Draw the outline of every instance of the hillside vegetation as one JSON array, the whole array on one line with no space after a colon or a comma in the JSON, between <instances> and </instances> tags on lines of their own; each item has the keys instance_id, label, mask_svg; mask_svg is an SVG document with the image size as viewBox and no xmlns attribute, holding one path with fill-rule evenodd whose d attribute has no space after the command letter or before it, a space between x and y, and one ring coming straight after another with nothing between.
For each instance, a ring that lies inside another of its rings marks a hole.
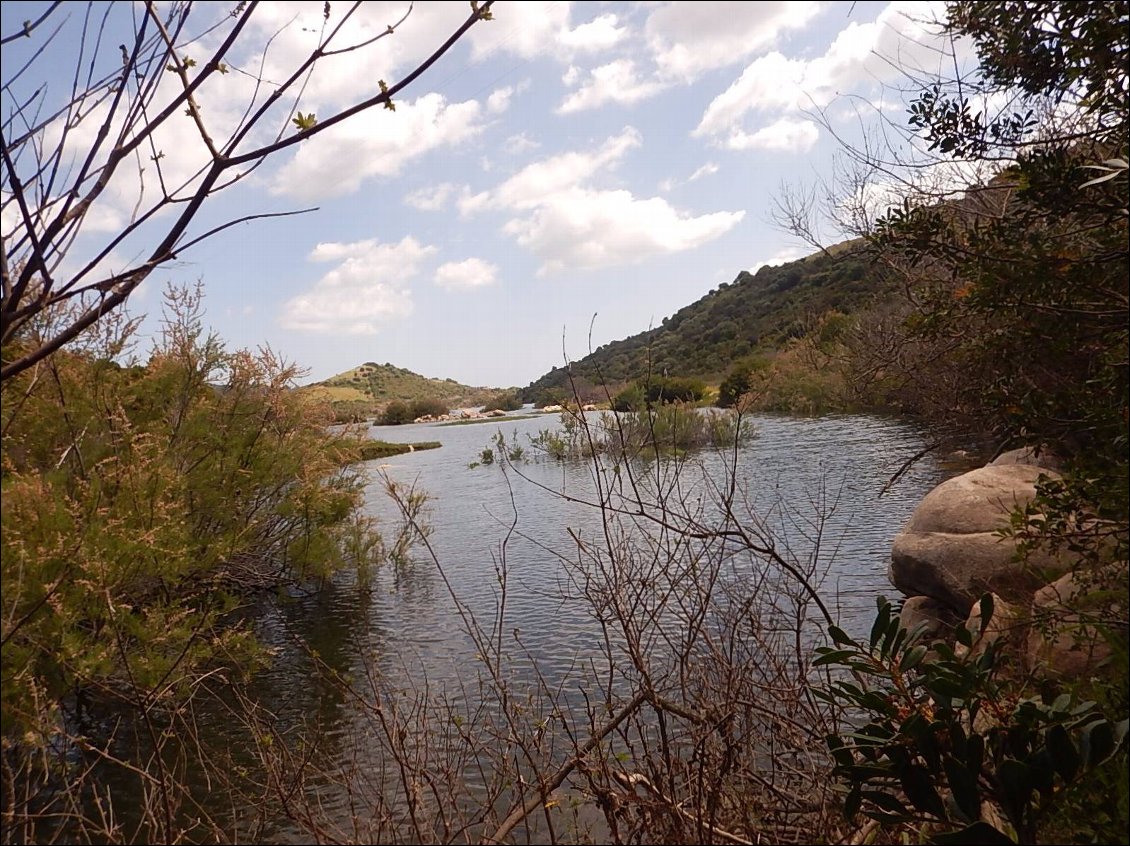
<instances>
[{"instance_id":1,"label":"hillside vegetation","mask_svg":"<svg viewBox=\"0 0 1130 846\"><path fill-rule=\"evenodd\" d=\"M298 389L309 397L331 403L336 417L341 420L375 415L391 402L398 401L409 403L424 400L441 400L449 407L483 405L498 393L495 389L465 385L450 379L433 379L387 363L381 365L374 362L367 362L321 382Z\"/></svg>"},{"instance_id":2,"label":"hillside vegetation","mask_svg":"<svg viewBox=\"0 0 1130 846\"><path fill-rule=\"evenodd\" d=\"M760 268L755 275L742 270L731 284L724 284L664 320L660 326L599 348L570 367L582 393L590 392L597 385L616 386L654 374L691 375L720 382L735 361L755 353L770 354L813 331L829 313L853 313L873 303L886 286L853 241L829 251L778 266ZM567 370L558 366L523 389L526 401L541 402L559 399L571 392Z\"/></svg>"}]
</instances>

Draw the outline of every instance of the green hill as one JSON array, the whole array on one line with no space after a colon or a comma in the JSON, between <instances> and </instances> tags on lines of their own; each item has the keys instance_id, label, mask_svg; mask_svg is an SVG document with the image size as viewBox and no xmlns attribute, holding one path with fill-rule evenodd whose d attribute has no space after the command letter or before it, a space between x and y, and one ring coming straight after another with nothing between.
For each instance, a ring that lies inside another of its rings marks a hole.
<instances>
[{"instance_id":1,"label":"green hill","mask_svg":"<svg viewBox=\"0 0 1130 846\"><path fill-rule=\"evenodd\" d=\"M464 385L451 379L434 379L385 363L367 362L322 381L299 389L314 399L331 401L338 419L373 415L393 400L411 401L426 399L442 399L450 408L481 405L498 393L497 389Z\"/></svg>"},{"instance_id":2,"label":"green hill","mask_svg":"<svg viewBox=\"0 0 1130 846\"><path fill-rule=\"evenodd\" d=\"M715 383L723 377L734 360L755 352L773 353L791 339L805 335L819 317L830 312L851 313L871 303L884 289L880 274L874 271L855 243L849 242L831 250L775 267L762 267L755 275L743 270L732 283L724 284L662 321L662 325L628 338L607 344L570 366L582 394L592 385L614 386L651 374L696 376ZM563 368L555 368L522 390L526 401L554 400L569 393L569 373Z\"/></svg>"}]
</instances>

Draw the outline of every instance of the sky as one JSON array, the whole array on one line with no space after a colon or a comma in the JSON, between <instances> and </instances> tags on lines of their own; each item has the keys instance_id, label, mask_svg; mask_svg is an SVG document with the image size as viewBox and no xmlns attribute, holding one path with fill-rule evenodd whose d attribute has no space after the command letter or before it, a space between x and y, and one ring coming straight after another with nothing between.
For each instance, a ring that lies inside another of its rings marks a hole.
<instances>
[{"instance_id":1,"label":"sky","mask_svg":"<svg viewBox=\"0 0 1130 846\"><path fill-rule=\"evenodd\" d=\"M131 314L148 316L144 329L157 327L164 285L203 283L207 322L231 348L266 346L306 368L309 383L371 360L473 385L520 386L604 344L646 330L740 272L797 258L814 251L772 220L774 204L786 189L833 178L837 152L876 117L905 125L905 69L951 73L935 21L944 15L942 4L895 2L522 2L503 2L395 100L395 110L373 109L283 152L206 203L191 230L194 235L242 215L316 208L316 212L244 223L209 238L158 269L130 300ZM418 2L393 34L357 51L325 58L305 86L298 110L325 117L406 76L461 24L470 9L468 2ZM254 94L254 76L280 80L317 44L325 4L263 2L230 57L234 69L197 93L212 136L225 138ZM118 178L99 199L66 261L75 267L101 247L155 191L151 167L140 189L136 171ZM192 174L208 154L187 116L157 138L165 175ZM19 82L66 92L81 27L79 3L53 45L66 60L40 61ZM404 16L404 2L366 2L342 34L344 43L366 39ZM225 33L227 4L209 3L195 11L188 30L204 34L182 50L204 58ZM111 270L143 256L166 217L160 217L106 259ZM0 9L5 36L46 4L5 2ZM271 113L261 138L287 127L287 114ZM130 4L118 4L109 28L129 26ZM5 46L4 65L10 69L25 45ZM169 73L158 94L175 91L176 77ZM72 137L76 146L92 130L92 120ZM120 60L113 31L109 60ZM347 5L332 3L331 22Z\"/></svg>"}]
</instances>

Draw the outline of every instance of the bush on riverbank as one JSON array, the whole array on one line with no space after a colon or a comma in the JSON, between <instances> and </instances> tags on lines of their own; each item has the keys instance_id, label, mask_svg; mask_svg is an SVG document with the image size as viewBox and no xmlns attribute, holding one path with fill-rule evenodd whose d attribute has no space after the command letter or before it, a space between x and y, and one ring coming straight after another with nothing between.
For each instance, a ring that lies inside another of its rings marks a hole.
<instances>
[{"instance_id":1,"label":"bush on riverbank","mask_svg":"<svg viewBox=\"0 0 1130 846\"><path fill-rule=\"evenodd\" d=\"M269 658L250 631L230 617L246 591L322 580L347 564L364 567L375 562L382 546L371 519L359 513L365 479L348 467L356 457L356 441L326 435L327 414L291 390L298 371L269 351L229 351L202 327L198 293L170 292L164 332L145 363L118 364L129 340L127 327L55 356L4 384L2 458L3 737L6 773L24 784L49 783L65 797L68 783L81 789L86 773L51 761L55 752L70 748L109 756L106 763L157 778L166 797L178 787L146 763L115 758L101 724L89 714L175 717L207 679L246 677ZM5 793L5 841L10 820L30 822L35 808L13 807Z\"/></svg>"}]
</instances>

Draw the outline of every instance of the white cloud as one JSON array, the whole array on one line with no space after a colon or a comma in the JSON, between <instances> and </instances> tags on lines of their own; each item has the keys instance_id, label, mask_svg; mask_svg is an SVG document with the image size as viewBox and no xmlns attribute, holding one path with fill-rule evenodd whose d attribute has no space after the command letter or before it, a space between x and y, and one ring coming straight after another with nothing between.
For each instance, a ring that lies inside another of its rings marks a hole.
<instances>
[{"instance_id":1,"label":"white cloud","mask_svg":"<svg viewBox=\"0 0 1130 846\"><path fill-rule=\"evenodd\" d=\"M870 86L881 85L915 69L938 65L948 55L937 26L930 24L945 12L937 3L891 3L870 23L850 22L835 38L823 54L810 60L788 58L779 52L771 52L750 62L739 77L709 104L693 134L733 149L790 149L793 142L809 148L816 141L815 126L803 127L801 121L781 119L753 133L741 126L750 112L775 112L785 115L811 109L822 109L840 95L859 93L879 97Z\"/></svg>"},{"instance_id":2,"label":"white cloud","mask_svg":"<svg viewBox=\"0 0 1130 846\"><path fill-rule=\"evenodd\" d=\"M789 246L781 249L768 259L755 264L749 271L752 274L756 274L758 270L764 267L778 266L798 259L809 253L809 249L796 246Z\"/></svg>"},{"instance_id":3,"label":"white cloud","mask_svg":"<svg viewBox=\"0 0 1130 846\"><path fill-rule=\"evenodd\" d=\"M477 135L483 128L483 110L476 100L449 104L441 94L429 93L412 102L399 102L395 111L377 109L362 113L333 127L300 147L296 155L280 169L273 186L274 192L309 200L342 195L356 191L367 178L396 176L407 163L434 149L453 147Z\"/></svg>"},{"instance_id":4,"label":"white cloud","mask_svg":"<svg viewBox=\"0 0 1130 846\"><path fill-rule=\"evenodd\" d=\"M666 88L666 84L656 79L641 79L637 74L634 62L628 59L619 59L591 70L587 81L580 89L570 94L556 111L565 114L599 107L611 102L623 105L630 105L653 96Z\"/></svg>"},{"instance_id":5,"label":"white cloud","mask_svg":"<svg viewBox=\"0 0 1130 846\"><path fill-rule=\"evenodd\" d=\"M603 14L589 21L573 26L571 19L572 6L567 2L540 3L532 2L499 4L494 9L495 20L486 25L477 25L468 32L467 37L472 47L472 58L479 60L499 52L507 52L525 59L535 59L550 55L565 63L580 53L594 53L608 49L620 43L627 35L627 28L619 25L619 18L614 14Z\"/></svg>"},{"instance_id":6,"label":"white cloud","mask_svg":"<svg viewBox=\"0 0 1130 846\"><path fill-rule=\"evenodd\" d=\"M405 203L420 210L427 211L440 211L446 208L458 190L457 186L449 182L445 182L432 186L426 186L411 192L404 197Z\"/></svg>"},{"instance_id":7,"label":"white cloud","mask_svg":"<svg viewBox=\"0 0 1130 846\"><path fill-rule=\"evenodd\" d=\"M500 114L506 111L509 107L511 99L516 89L512 86L507 86L502 88L497 89L488 96L486 104L487 111L492 114Z\"/></svg>"},{"instance_id":8,"label":"white cloud","mask_svg":"<svg viewBox=\"0 0 1130 846\"><path fill-rule=\"evenodd\" d=\"M518 155L538 148L542 145L538 141L529 137L526 133L522 132L508 137L503 145L503 150L509 155Z\"/></svg>"},{"instance_id":9,"label":"white cloud","mask_svg":"<svg viewBox=\"0 0 1130 846\"><path fill-rule=\"evenodd\" d=\"M409 283L418 275L421 263L436 251L435 247L423 245L409 235L396 244L382 244L373 239L349 243L319 243L308 257L314 262L336 261L340 263L320 278L307 292L292 298L284 304L280 322L284 328L301 331L344 334L374 334L382 323L409 316L414 308Z\"/></svg>"},{"instance_id":10,"label":"white cloud","mask_svg":"<svg viewBox=\"0 0 1130 846\"><path fill-rule=\"evenodd\" d=\"M560 154L532 163L507 180L490 193L489 202L497 207L522 209L535 207L547 196L574 186L588 179L598 171L617 164L628 151L642 145L642 136L633 127L627 127L619 134L608 139L595 151L582 153L572 152Z\"/></svg>"},{"instance_id":11,"label":"white cloud","mask_svg":"<svg viewBox=\"0 0 1130 846\"><path fill-rule=\"evenodd\" d=\"M713 162L707 162L698 168L688 177L687 182L693 182L706 176L712 175L718 172L719 166Z\"/></svg>"},{"instance_id":12,"label":"white cloud","mask_svg":"<svg viewBox=\"0 0 1130 846\"><path fill-rule=\"evenodd\" d=\"M645 27L646 41L661 72L666 76L689 82L707 71L736 63L773 45L783 33L803 28L818 12L820 4L816 2L771 2L763 0L757 3L743 2L705 2L664 4L650 14Z\"/></svg>"},{"instance_id":13,"label":"white cloud","mask_svg":"<svg viewBox=\"0 0 1130 846\"><path fill-rule=\"evenodd\" d=\"M567 49L578 51L593 52L605 50L621 42L627 33L627 29L618 25L618 17L614 14L605 14L589 22L559 33L558 40Z\"/></svg>"},{"instance_id":14,"label":"white cloud","mask_svg":"<svg viewBox=\"0 0 1130 846\"><path fill-rule=\"evenodd\" d=\"M539 276L571 268L588 269L638 263L652 257L692 249L723 235L744 218L744 211L727 211L697 216L677 209L661 198L642 199L623 189L602 189L591 184L616 166L631 151L644 143L639 131L629 126L590 151L562 153L530 164L490 191L464 197L459 206L465 214L491 209L521 213L506 222L502 230L540 259Z\"/></svg>"},{"instance_id":15,"label":"white cloud","mask_svg":"<svg viewBox=\"0 0 1130 846\"><path fill-rule=\"evenodd\" d=\"M739 129L733 130L725 142L728 149L739 150L758 149L777 152L805 153L815 145L819 137L819 129L813 121L783 118L752 133L747 133Z\"/></svg>"},{"instance_id":16,"label":"white cloud","mask_svg":"<svg viewBox=\"0 0 1130 846\"><path fill-rule=\"evenodd\" d=\"M715 213L694 217L678 211L662 198L638 199L626 190L604 191L573 187L548 197L529 214L509 221L503 229L542 260L538 275L545 275L570 268L589 269L638 263L652 257L692 249L721 236L744 218L744 211Z\"/></svg>"},{"instance_id":17,"label":"white cloud","mask_svg":"<svg viewBox=\"0 0 1130 846\"><path fill-rule=\"evenodd\" d=\"M698 168L688 177L684 180L679 180L673 177L666 178L658 183L658 190L662 193L668 193L680 184L688 184L706 176L716 173L719 169L718 165L713 162L707 162Z\"/></svg>"},{"instance_id":18,"label":"white cloud","mask_svg":"<svg viewBox=\"0 0 1130 846\"><path fill-rule=\"evenodd\" d=\"M474 257L458 262L449 262L442 265L437 269L434 282L441 287L450 290L471 290L495 284L498 269L496 265Z\"/></svg>"}]
</instances>

